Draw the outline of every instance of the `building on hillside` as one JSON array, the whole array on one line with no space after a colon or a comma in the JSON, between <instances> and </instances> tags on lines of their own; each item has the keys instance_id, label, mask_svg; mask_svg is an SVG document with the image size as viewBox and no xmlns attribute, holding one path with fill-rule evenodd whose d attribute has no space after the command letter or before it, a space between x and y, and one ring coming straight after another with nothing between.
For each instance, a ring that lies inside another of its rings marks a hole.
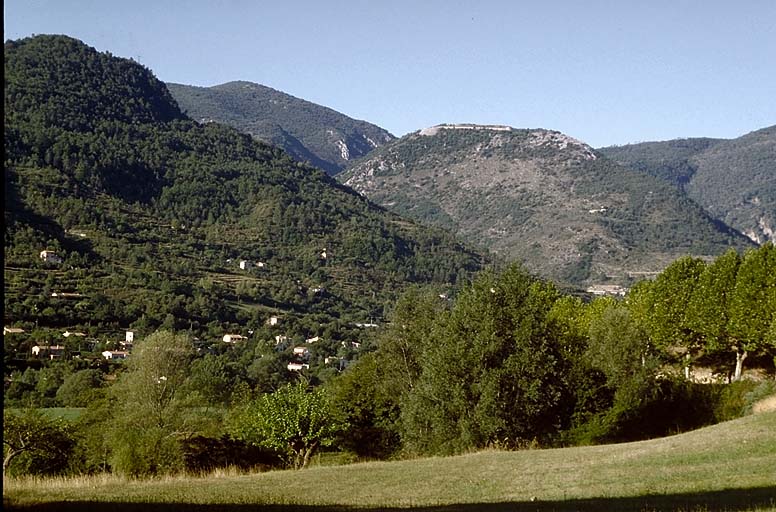
<instances>
[{"instance_id":1,"label":"building on hillside","mask_svg":"<svg viewBox=\"0 0 776 512\"><path fill-rule=\"evenodd\" d=\"M85 333L81 332L75 332L65 331L62 335L67 338L71 336L80 337L85 337L86 335Z\"/></svg>"},{"instance_id":2,"label":"building on hillside","mask_svg":"<svg viewBox=\"0 0 776 512\"><path fill-rule=\"evenodd\" d=\"M316 337L309 338L305 340L305 343L310 344L316 343L316 342L320 341L320 337L318 336L314 336Z\"/></svg>"},{"instance_id":3,"label":"building on hillside","mask_svg":"<svg viewBox=\"0 0 776 512\"><path fill-rule=\"evenodd\" d=\"M266 322L267 325L274 326L278 325L280 322L280 321L279 317L275 316L271 316Z\"/></svg>"},{"instance_id":4,"label":"building on hillside","mask_svg":"<svg viewBox=\"0 0 776 512\"><path fill-rule=\"evenodd\" d=\"M223 337L223 342L228 343L235 343L238 341L242 341L247 339L247 338L241 335L237 334L225 334Z\"/></svg>"},{"instance_id":5,"label":"building on hillside","mask_svg":"<svg viewBox=\"0 0 776 512\"><path fill-rule=\"evenodd\" d=\"M26 332L23 328L9 327L4 326L3 333L3 335L10 334L21 334Z\"/></svg>"},{"instance_id":6,"label":"building on hillside","mask_svg":"<svg viewBox=\"0 0 776 512\"><path fill-rule=\"evenodd\" d=\"M51 360L59 359L64 357L65 347L60 345L36 345L32 347L31 351L33 355L39 358L48 358Z\"/></svg>"},{"instance_id":7,"label":"building on hillside","mask_svg":"<svg viewBox=\"0 0 776 512\"><path fill-rule=\"evenodd\" d=\"M309 369L309 364L293 361L288 363L287 368L290 371L303 371L301 370Z\"/></svg>"},{"instance_id":8,"label":"building on hillside","mask_svg":"<svg viewBox=\"0 0 776 512\"><path fill-rule=\"evenodd\" d=\"M125 331L125 343L130 343L131 345L134 341L134 331Z\"/></svg>"},{"instance_id":9,"label":"building on hillside","mask_svg":"<svg viewBox=\"0 0 776 512\"><path fill-rule=\"evenodd\" d=\"M587 292L597 296L611 295L612 296L623 296L627 294L628 288L623 287L618 285L593 285L587 288Z\"/></svg>"},{"instance_id":10,"label":"building on hillside","mask_svg":"<svg viewBox=\"0 0 776 512\"><path fill-rule=\"evenodd\" d=\"M80 293L72 292L52 292L51 297L61 298L66 299L73 299L80 298L84 297L84 295Z\"/></svg>"},{"instance_id":11,"label":"building on hillside","mask_svg":"<svg viewBox=\"0 0 776 512\"><path fill-rule=\"evenodd\" d=\"M63 260L55 251L51 250L44 250L40 252L40 259L47 263L58 264L62 264Z\"/></svg>"},{"instance_id":12,"label":"building on hillside","mask_svg":"<svg viewBox=\"0 0 776 512\"><path fill-rule=\"evenodd\" d=\"M239 268L243 270L249 270L251 267L252 269L252 264L250 261L246 260L241 260L239 263Z\"/></svg>"},{"instance_id":13,"label":"building on hillside","mask_svg":"<svg viewBox=\"0 0 776 512\"><path fill-rule=\"evenodd\" d=\"M310 350L306 347L301 346L299 347L295 347L293 350L294 356L305 359L309 359L310 355Z\"/></svg>"},{"instance_id":14,"label":"building on hillside","mask_svg":"<svg viewBox=\"0 0 776 512\"><path fill-rule=\"evenodd\" d=\"M128 358L129 353L125 351L111 351L107 350L102 352L103 358L107 360L114 360L112 359L121 360Z\"/></svg>"}]
</instances>

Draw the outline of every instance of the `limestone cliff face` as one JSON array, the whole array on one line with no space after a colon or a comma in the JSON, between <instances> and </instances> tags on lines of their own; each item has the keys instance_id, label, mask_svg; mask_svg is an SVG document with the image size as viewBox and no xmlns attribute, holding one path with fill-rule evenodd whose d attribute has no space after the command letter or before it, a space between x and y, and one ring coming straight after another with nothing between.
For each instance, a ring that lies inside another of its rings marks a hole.
<instances>
[{"instance_id":1,"label":"limestone cliff face","mask_svg":"<svg viewBox=\"0 0 776 512\"><path fill-rule=\"evenodd\" d=\"M423 129L390 143L351 166L338 177L345 184L378 203L401 214L454 230L458 234L507 258L522 260L533 270L547 276L575 283L626 282L633 273L658 270L678 255L688 253L714 255L730 245L746 246L744 238L717 226L699 208L673 188L655 178L631 172L600 155L588 145L558 131L463 124L447 124Z\"/></svg>"}]
</instances>

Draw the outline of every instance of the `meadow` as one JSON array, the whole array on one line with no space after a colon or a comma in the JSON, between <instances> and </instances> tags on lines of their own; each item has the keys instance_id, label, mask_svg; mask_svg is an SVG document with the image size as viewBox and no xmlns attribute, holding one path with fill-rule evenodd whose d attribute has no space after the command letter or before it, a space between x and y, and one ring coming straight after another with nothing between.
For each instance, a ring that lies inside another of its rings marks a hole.
<instances>
[{"instance_id":1,"label":"meadow","mask_svg":"<svg viewBox=\"0 0 776 512\"><path fill-rule=\"evenodd\" d=\"M21 478L4 480L4 510L110 510L114 512L168 510L233 511L374 511L379 510L468 511L570 511L574 510L677 511L715 511L776 510L776 411L771 410L679 435L632 443L553 449L510 451L488 450L464 455L384 462L369 462L338 466L317 466L301 471L278 471L250 474L222 471L203 476L181 476L132 481L108 475L67 478Z\"/></svg>"}]
</instances>

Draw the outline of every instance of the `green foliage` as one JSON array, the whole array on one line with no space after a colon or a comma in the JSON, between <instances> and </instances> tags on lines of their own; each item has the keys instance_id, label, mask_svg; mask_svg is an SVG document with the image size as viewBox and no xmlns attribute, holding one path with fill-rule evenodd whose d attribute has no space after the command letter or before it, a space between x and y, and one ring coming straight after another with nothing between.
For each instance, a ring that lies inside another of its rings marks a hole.
<instances>
[{"instance_id":1,"label":"green foliage","mask_svg":"<svg viewBox=\"0 0 776 512\"><path fill-rule=\"evenodd\" d=\"M328 396L323 388L309 389L307 382L301 381L296 384L289 384L270 394L265 394L239 410L231 420L231 432L234 437L255 445L273 449L286 454L295 469L306 468L314 452L321 447L328 446L334 442L337 433L342 427L337 418L332 412Z\"/></svg>"},{"instance_id":2,"label":"green foliage","mask_svg":"<svg viewBox=\"0 0 776 512\"><path fill-rule=\"evenodd\" d=\"M49 419L36 409L27 409L17 412L4 409L3 424L3 474L34 474L39 475L64 473L67 469L76 443L70 424L60 419Z\"/></svg>"},{"instance_id":3,"label":"green foliage","mask_svg":"<svg viewBox=\"0 0 776 512\"><path fill-rule=\"evenodd\" d=\"M730 327L731 333L741 344L743 351L750 351L763 347L776 316L776 246L772 243L767 243L758 249L749 251L745 254L737 274L735 284L730 302Z\"/></svg>"},{"instance_id":4,"label":"green foliage","mask_svg":"<svg viewBox=\"0 0 776 512\"><path fill-rule=\"evenodd\" d=\"M56 399L62 406L69 407L86 407L89 403L100 395L104 381L102 372L94 369L85 369L71 374L66 377L56 393Z\"/></svg>"},{"instance_id":5,"label":"green foliage","mask_svg":"<svg viewBox=\"0 0 776 512\"><path fill-rule=\"evenodd\" d=\"M597 320L590 325L589 332L589 342L585 355L592 367L602 372L606 377L608 385L614 389L619 389L634 379L645 381L654 377L655 365L652 354L649 354L649 339L645 331L631 316L628 310L623 307L615 306L605 310Z\"/></svg>"},{"instance_id":6,"label":"green foliage","mask_svg":"<svg viewBox=\"0 0 776 512\"><path fill-rule=\"evenodd\" d=\"M341 376L333 381L330 386L332 395L333 407L346 425L335 444L339 447L355 454L362 458L373 458L384 459L396 454L401 446L399 427L399 395L393 394L405 381L406 377L393 374L383 365L391 360L371 353L363 356ZM410 390L405 388L404 394Z\"/></svg>"},{"instance_id":7,"label":"green foliage","mask_svg":"<svg viewBox=\"0 0 776 512\"><path fill-rule=\"evenodd\" d=\"M183 466L183 455L179 441L196 435L209 432L213 418L202 410L193 409L198 404L187 390L186 382L193 353L192 343L187 336L159 330L136 346L128 363L128 369L110 389L117 404L108 434L113 449L110 460L113 471L132 476L142 476L179 471Z\"/></svg>"},{"instance_id":8,"label":"green foliage","mask_svg":"<svg viewBox=\"0 0 776 512\"><path fill-rule=\"evenodd\" d=\"M687 353L698 349L699 341L695 333L689 326L689 322L686 313L688 303L692 296L699 278L705 267L703 260L690 257L684 257L675 261L659 274L650 288L650 308L648 320L648 328L651 339L659 347L667 351L669 347L679 346Z\"/></svg>"},{"instance_id":9,"label":"green foliage","mask_svg":"<svg viewBox=\"0 0 776 512\"><path fill-rule=\"evenodd\" d=\"M729 350L730 337L728 333L728 328L730 320L730 303L735 285L741 259L737 252L731 249L706 267L698 278L687 305L686 324L703 338L702 342L705 349L710 352L721 350Z\"/></svg>"},{"instance_id":10,"label":"green foliage","mask_svg":"<svg viewBox=\"0 0 776 512\"><path fill-rule=\"evenodd\" d=\"M544 439L555 433L565 420L562 413L570 396L565 377L565 366L558 338L547 316L558 294L552 286L535 280L518 267L514 266L498 276L486 274L477 279L472 286L461 294L448 319L443 319L434 338L422 355L420 378L402 404L402 438L407 450L425 453L452 453L493 444L519 446L535 438Z\"/></svg>"}]
</instances>

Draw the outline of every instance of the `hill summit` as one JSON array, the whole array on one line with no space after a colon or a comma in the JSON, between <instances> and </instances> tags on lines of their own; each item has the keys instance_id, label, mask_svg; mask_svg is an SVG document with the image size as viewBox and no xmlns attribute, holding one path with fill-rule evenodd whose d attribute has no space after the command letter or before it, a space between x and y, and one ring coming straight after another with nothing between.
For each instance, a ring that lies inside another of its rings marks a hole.
<instances>
[{"instance_id":1,"label":"hill summit","mask_svg":"<svg viewBox=\"0 0 776 512\"><path fill-rule=\"evenodd\" d=\"M606 158L585 143L557 131L542 129L519 129L503 126L465 124L443 124L414 132L378 149L346 170L338 179L376 202L403 215L448 228L469 240L504 256L523 260L529 268L546 276L578 284L606 281L624 282L645 272L656 272L680 254L717 255L729 246L746 247L745 237L714 221L698 206L661 180L631 171Z\"/></svg>"},{"instance_id":2,"label":"hill summit","mask_svg":"<svg viewBox=\"0 0 776 512\"><path fill-rule=\"evenodd\" d=\"M309 163L331 174L337 174L352 160L362 157L374 149L394 139L393 135L381 128L370 123L353 119L332 109L298 98L263 85L244 81L236 81L210 87L199 87L170 83L168 87L186 113L199 123L218 122L226 124L266 142L282 147L297 160Z\"/></svg>"}]
</instances>

